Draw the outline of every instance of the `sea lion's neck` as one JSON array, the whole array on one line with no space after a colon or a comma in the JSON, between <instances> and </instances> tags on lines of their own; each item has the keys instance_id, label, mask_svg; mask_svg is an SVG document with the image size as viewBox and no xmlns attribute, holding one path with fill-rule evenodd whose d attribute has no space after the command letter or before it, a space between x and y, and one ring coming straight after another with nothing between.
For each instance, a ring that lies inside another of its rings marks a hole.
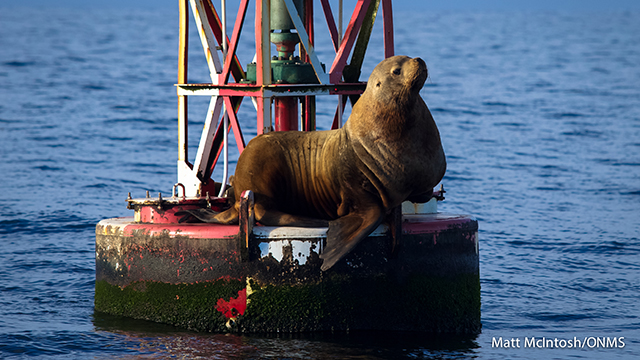
<instances>
[{"instance_id":1,"label":"sea lion's neck","mask_svg":"<svg viewBox=\"0 0 640 360\"><path fill-rule=\"evenodd\" d=\"M405 131L413 125L407 122L413 121L410 115L411 108L406 101L391 101L387 103L372 99L365 93L354 106L350 117L345 126L351 134L360 138L365 138L373 140L383 140L386 142L391 142L400 141L404 135Z\"/></svg>"}]
</instances>

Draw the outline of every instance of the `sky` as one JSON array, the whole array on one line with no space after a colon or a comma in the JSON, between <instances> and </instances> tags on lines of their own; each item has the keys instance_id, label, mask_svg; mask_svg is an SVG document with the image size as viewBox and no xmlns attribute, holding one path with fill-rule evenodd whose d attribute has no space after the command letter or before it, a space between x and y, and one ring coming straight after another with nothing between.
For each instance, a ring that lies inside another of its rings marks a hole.
<instances>
[{"instance_id":1,"label":"sky","mask_svg":"<svg viewBox=\"0 0 640 360\"><path fill-rule=\"evenodd\" d=\"M583 11L624 10L640 10L640 0L634 0L416 0L393 0L393 8L399 11L406 10L418 11L441 10L479 10L498 11L531 10ZM113 7L146 8L152 7L169 8L177 7L178 0L0 0L0 7L81 7L88 8ZM239 0L229 0L230 4ZM345 0L346 4L355 0ZM337 0L331 0L331 3L337 3ZM217 4L220 0L212 0Z\"/></svg>"}]
</instances>

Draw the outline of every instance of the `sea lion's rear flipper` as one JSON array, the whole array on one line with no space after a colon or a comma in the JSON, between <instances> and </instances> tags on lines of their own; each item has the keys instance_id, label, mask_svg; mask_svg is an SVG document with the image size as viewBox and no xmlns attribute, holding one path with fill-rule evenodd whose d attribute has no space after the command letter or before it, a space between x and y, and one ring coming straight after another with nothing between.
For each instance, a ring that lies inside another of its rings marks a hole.
<instances>
[{"instance_id":1,"label":"sea lion's rear flipper","mask_svg":"<svg viewBox=\"0 0 640 360\"><path fill-rule=\"evenodd\" d=\"M320 257L324 261L321 270L325 271L332 267L335 263L343 257L356 246L358 242L365 238L378 227L384 218L384 213L380 207L376 206L371 206L360 212L352 212L335 220L329 222L329 227L327 233L327 245Z\"/></svg>"},{"instance_id":2,"label":"sea lion's rear flipper","mask_svg":"<svg viewBox=\"0 0 640 360\"><path fill-rule=\"evenodd\" d=\"M202 222L210 223L227 224L238 224L238 213L234 205L232 207L222 212L216 212L210 209L203 209L183 210L176 212L176 216L185 215L178 221L181 223L187 221L192 217L196 218Z\"/></svg>"}]
</instances>

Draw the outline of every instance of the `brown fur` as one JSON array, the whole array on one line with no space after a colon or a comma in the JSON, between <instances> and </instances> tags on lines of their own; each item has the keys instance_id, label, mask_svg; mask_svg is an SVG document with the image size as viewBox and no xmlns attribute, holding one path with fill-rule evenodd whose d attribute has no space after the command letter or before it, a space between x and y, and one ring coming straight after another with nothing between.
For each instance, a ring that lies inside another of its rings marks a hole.
<instances>
[{"instance_id":1,"label":"brown fur","mask_svg":"<svg viewBox=\"0 0 640 360\"><path fill-rule=\"evenodd\" d=\"M251 141L239 158L234 179L235 205L220 214L204 211L190 213L204 221L219 223L237 223L240 196L245 189L254 191L256 220L265 225L315 227L328 226L327 245L321 257L324 261L321 270L326 270L347 253L361 240L369 235L383 220L386 214L406 200L424 202L430 199L434 187L444 176L446 163L437 126L419 93L428 75L424 61L403 56L394 56L383 61L374 69L364 93L354 106L349 120L342 129L316 132L274 132L258 136Z\"/></svg>"}]
</instances>

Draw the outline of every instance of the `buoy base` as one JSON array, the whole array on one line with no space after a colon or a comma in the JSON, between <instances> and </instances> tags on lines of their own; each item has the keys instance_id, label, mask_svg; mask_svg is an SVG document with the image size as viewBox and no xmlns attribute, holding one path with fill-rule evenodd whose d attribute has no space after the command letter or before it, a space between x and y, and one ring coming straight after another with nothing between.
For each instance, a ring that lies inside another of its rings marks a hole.
<instances>
[{"instance_id":1,"label":"buoy base","mask_svg":"<svg viewBox=\"0 0 640 360\"><path fill-rule=\"evenodd\" d=\"M96 311L171 324L198 331L285 332L360 330L417 331L448 333L478 333L481 327L477 221L470 216L440 214L404 216L401 241L392 248L386 227L382 226L327 272L320 271L323 229L280 228L255 227L247 259L242 257L241 244L237 238L238 227L206 224L137 224L130 218L108 219L99 223L96 232Z\"/></svg>"}]
</instances>

